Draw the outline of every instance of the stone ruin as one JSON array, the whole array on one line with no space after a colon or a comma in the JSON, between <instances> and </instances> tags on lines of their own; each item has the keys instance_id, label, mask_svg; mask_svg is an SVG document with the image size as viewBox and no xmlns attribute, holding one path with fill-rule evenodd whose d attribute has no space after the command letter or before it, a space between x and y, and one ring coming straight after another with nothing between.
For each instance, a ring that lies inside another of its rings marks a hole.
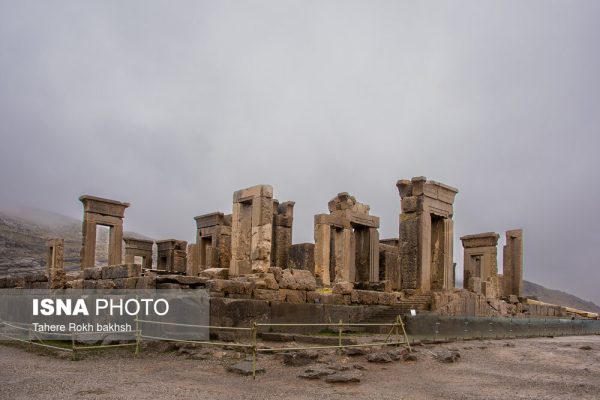
<instances>
[{"instance_id":1,"label":"stone ruin","mask_svg":"<svg viewBox=\"0 0 600 400\"><path fill-rule=\"evenodd\" d=\"M58 288L62 286L67 278L64 269L64 239L60 238L53 238L46 241L47 253L47 258L46 262L47 268L47 274L50 288Z\"/></svg>"},{"instance_id":2,"label":"stone ruin","mask_svg":"<svg viewBox=\"0 0 600 400\"><path fill-rule=\"evenodd\" d=\"M248 274L254 272L266 272L271 263L272 236L273 232L273 188L268 185L260 185L236 191L233 196L233 207L231 229L231 257L229 275L234 276Z\"/></svg>"},{"instance_id":3,"label":"stone ruin","mask_svg":"<svg viewBox=\"0 0 600 400\"><path fill-rule=\"evenodd\" d=\"M453 225L453 203L458 190L452 187L433 181L429 181L424 177L416 177L409 180L399 180L396 185L400 193L401 201L400 228L399 233L400 259L402 279L402 289L428 291L454 288L453 247L454 230Z\"/></svg>"},{"instance_id":4,"label":"stone ruin","mask_svg":"<svg viewBox=\"0 0 600 400\"><path fill-rule=\"evenodd\" d=\"M157 270L167 272L165 273L185 274L187 270L187 243L186 241L171 239L156 241L158 257L157 258Z\"/></svg>"},{"instance_id":5,"label":"stone ruin","mask_svg":"<svg viewBox=\"0 0 600 400\"><path fill-rule=\"evenodd\" d=\"M135 263L137 257L141 258L141 262L142 268L148 269L152 269L153 260L152 257L154 241L150 240L142 239L131 237L124 237L123 240L125 244L125 263Z\"/></svg>"},{"instance_id":6,"label":"stone ruin","mask_svg":"<svg viewBox=\"0 0 600 400\"><path fill-rule=\"evenodd\" d=\"M197 258L197 266L196 270L199 272L209 268L229 268L231 259L231 237L232 215L226 215L220 212L216 212L195 217L196 224L197 228L195 253Z\"/></svg>"},{"instance_id":7,"label":"stone ruin","mask_svg":"<svg viewBox=\"0 0 600 400\"><path fill-rule=\"evenodd\" d=\"M516 230L511 230L506 232L506 244L503 249L503 271L502 280L503 296L507 297L511 295L516 296L522 296L523 286L523 232L520 228Z\"/></svg>"},{"instance_id":8,"label":"stone ruin","mask_svg":"<svg viewBox=\"0 0 600 400\"><path fill-rule=\"evenodd\" d=\"M464 272L463 285L465 289L482 294L488 298L497 298L499 294L497 257L497 245L499 237L497 233L490 232L464 236L460 238L463 244L464 250Z\"/></svg>"},{"instance_id":9,"label":"stone ruin","mask_svg":"<svg viewBox=\"0 0 600 400\"><path fill-rule=\"evenodd\" d=\"M379 217L369 215L370 206L357 202L355 198L344 191L331 200L328 205L330 214L320 214L315 216L315 277L325 286L330 286L332 282L379 282Z\"/></svg>"},{"instance_id":10,"label":"stone ruin","mask_svg":"<svg viewBox=\"0 0 600 400\"><path fill-rule=\"evenodd\" d=\"M79 200L83 203L84 213L82 227L82 239L81 262L82 268L95 267L96 241L96 233L97 225L107 226L110 228L108 254L108 264L113 265L120 264L122 259L123 221L125 208L129 207L129 203L124 203L117 201L86 195L79 197Z\"/></svg>"},{"instance_id":11,"label":"stone ruin","mask_svg":"<svg viewBox=\"0 0 600 400\"><path fill-rule=\"evenodd\" d=\"M48 273L19 278L0 278L0 287L55 288L146 288L156 289L179 288L203 288L208 290L212 299L221 299L267 302L265 308L285 303L326 306L393 306L396 313L416 309L447 315L512 316L527 315L554 316L569 315L564 308L537 303L522 298L523 260L522 230L508 230L504 256L503 275L498 274L497 255L498 234L492 232L461 237L464 249L464 289L455 288L453 253L453 205L458 189L421 177L397 181L401 202L399 238L379 239L379 218L370 214L370 207L344 191L328 202L329 213L316 215L314 221L315 243L292 244L294 202L279 203L273 196L273 188L268 185L254 186L234 192L232 214L216 212L196 217L196 244L174 239L154 241L122 236L124 211L128 203L88 196L80 197L84 210L82 230L81 273L67 276L62 269L62 243L60 239L48 241ZM95 267L96 225L110 226L109 266ZM370 311L361 309L352 314L363 319ZM156 265L151 264L156 243ZM122 242L126 248L123 260Z\"/></svg>"}]
</instances>

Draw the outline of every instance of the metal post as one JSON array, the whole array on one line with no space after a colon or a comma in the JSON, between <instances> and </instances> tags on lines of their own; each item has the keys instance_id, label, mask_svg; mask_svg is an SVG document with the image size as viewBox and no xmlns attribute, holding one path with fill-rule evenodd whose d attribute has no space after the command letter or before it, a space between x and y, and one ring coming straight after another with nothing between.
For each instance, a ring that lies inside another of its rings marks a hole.
<instances>
[{"instance_id":1,"label":"metal post","mask_svg":"<svg viewBox=\"0 0 600 400\"><path fill-rule=\"evenodd\" d=\"M139 326L139 321L137 315L135 319L136 333L136 342L135 355L136 357L139 353L140 345L141 334Z\"/></svg>"},{"instance_id":2,"label":"metal post","mask_svg":"<svg viewBox=\"0 0 600 400\"><path fill-rule=\"evenodd\" d=\"M256 340L257 336L257 327L256 322L253 322L252 331L252 359L253 375L253 379L257 378L256 377L256 350L257 344Z\"/></svg>"},{"instance_id":3,"label":"metal post","mask_svg":"<svg viewBox=\"0 0 600 400\"><path fill-rule=\"evenodd\" d=\"M72 359L75 360L76 358L76 350L75 341L76 343L75 336L76 334L74 330L72 333Z\"/></svg>"},{"instance_id":4,"label":"metal post","mask_svg":"<svg viewBox=\"0 0 600 400\"><path fill-rule=\"evenodd\" d=\"M410 354L412 351L408 337L405 329L405 325L401 317L401 316L398 315L399 322L400 322L404 337Z\"/></svg>"},{"instance_id":5,"label":"metal post","mask_svg":"<svg viewBox=\"0 0 600 400\"><path fill-rule=\"evenodd\" d=\"M339 348L338 353L341 354L342 354L342 329L343 323L341 319L339 321L338 340L338 344Z\"/></svg>"}]
</instances>

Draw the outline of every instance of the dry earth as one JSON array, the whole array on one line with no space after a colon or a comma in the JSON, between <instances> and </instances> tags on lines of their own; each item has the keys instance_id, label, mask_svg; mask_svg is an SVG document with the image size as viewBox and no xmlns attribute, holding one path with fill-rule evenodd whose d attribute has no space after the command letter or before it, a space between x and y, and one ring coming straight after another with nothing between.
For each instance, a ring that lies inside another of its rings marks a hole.
<instances>
[{"instance_id":1,"label":"dry earth","mask_svg":"<svg viewBox=\"0 0 600 400\"><path fill-rule=\"evenodd\" d=\"M386 364L368 363L364 356L350 358L329 354L321 355L321 359L334 359L338 363L359 364L365 367L360 383L330 384L320 380L306 380L296 377L308 367L291 367L283 365L282 355L260 356L259 365L267 370L255 380L227 372L225 367L236 362L235 358L239 353L214 350L213 356L205 360L189 359L177 352L161 353L146 350L136 358L130 353L124 350L92 355L88 353L83 359L75 361L40 351L29 351L24 346L0 345L0 399L262 399L460 399L600 399L600 336L573 337L459 342L447 344L416 347L418 358L416 362L398 361ZM435 359L433 355L445 349L459 350L461 357L458 362L446 364ZM590 346L592 350L581 350L582 346Z\"/></svg>"}]
</instances>

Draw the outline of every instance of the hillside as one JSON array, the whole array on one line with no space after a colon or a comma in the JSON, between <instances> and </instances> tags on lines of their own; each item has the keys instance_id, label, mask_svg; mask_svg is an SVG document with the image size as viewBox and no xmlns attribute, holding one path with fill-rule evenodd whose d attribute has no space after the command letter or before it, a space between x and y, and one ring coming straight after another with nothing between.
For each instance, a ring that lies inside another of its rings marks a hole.
<instances>
[{"instance_id":1,"label":"hillside","mask_svg":"<svg viewBox=\"0 0 600 400\"><path fill-rule=\"evenodd\" d=\"M575 308L582 310L600 313L600 307L590 301L586 301L571 294L557 290L549 289L537 284L524 280L523 292L526 297L535 297L539 300L545 302Z\"/></svg>"},{"instance_id":2,"label":"hillside","mask_svg":"<svg viewBox=\"0 0 600 400\"><path fill-rule=\"evenodd\" d=\"M66 270L79 269L79 263L81 244L81 221L76 219L46 211L26 208L0 210L0 275L15 274L22 274L45 269L46 263L46 239L59 237L65 239L65 252L64 257ZM99 229L98 234L98 243L96 256L97 262L100 265L107 263L108 237L108 229ZM143 235L133 232L125 232L129 235L143 238Z\"/></svg>"}]
</instances>

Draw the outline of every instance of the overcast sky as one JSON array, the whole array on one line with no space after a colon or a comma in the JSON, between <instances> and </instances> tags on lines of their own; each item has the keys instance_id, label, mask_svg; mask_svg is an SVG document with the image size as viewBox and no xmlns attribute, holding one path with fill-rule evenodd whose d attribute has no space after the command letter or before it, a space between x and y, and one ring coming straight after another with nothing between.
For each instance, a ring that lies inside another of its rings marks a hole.
<instances>
[{"instance_id":1,"label":"overcast sky","mask_svg":"<svg viewBox=\"0 0 600 400\"><path fill-rule=\"evenodd\" d=\"M232 192L259 183L272 184L277 199L295 201L294 242L313 241L313 214L327 212L327 201L343 190L371 205L371 213L381 217L381 238L398 236L399 197L395 184L398 179L422 175L459 188L455 204L455 261L462 265L461 235L521 228L525 231L525 279L571 292L600 304L599 222L600 68L600 2L591 1L450 1L444 2L354 1L154 1L0 1L0 206L33 206L81 218L80 194L90 194L130 202L124 228L152 237L194 240L195 215L216 211L231 212Z\"/></svg>"}]
</instances>

